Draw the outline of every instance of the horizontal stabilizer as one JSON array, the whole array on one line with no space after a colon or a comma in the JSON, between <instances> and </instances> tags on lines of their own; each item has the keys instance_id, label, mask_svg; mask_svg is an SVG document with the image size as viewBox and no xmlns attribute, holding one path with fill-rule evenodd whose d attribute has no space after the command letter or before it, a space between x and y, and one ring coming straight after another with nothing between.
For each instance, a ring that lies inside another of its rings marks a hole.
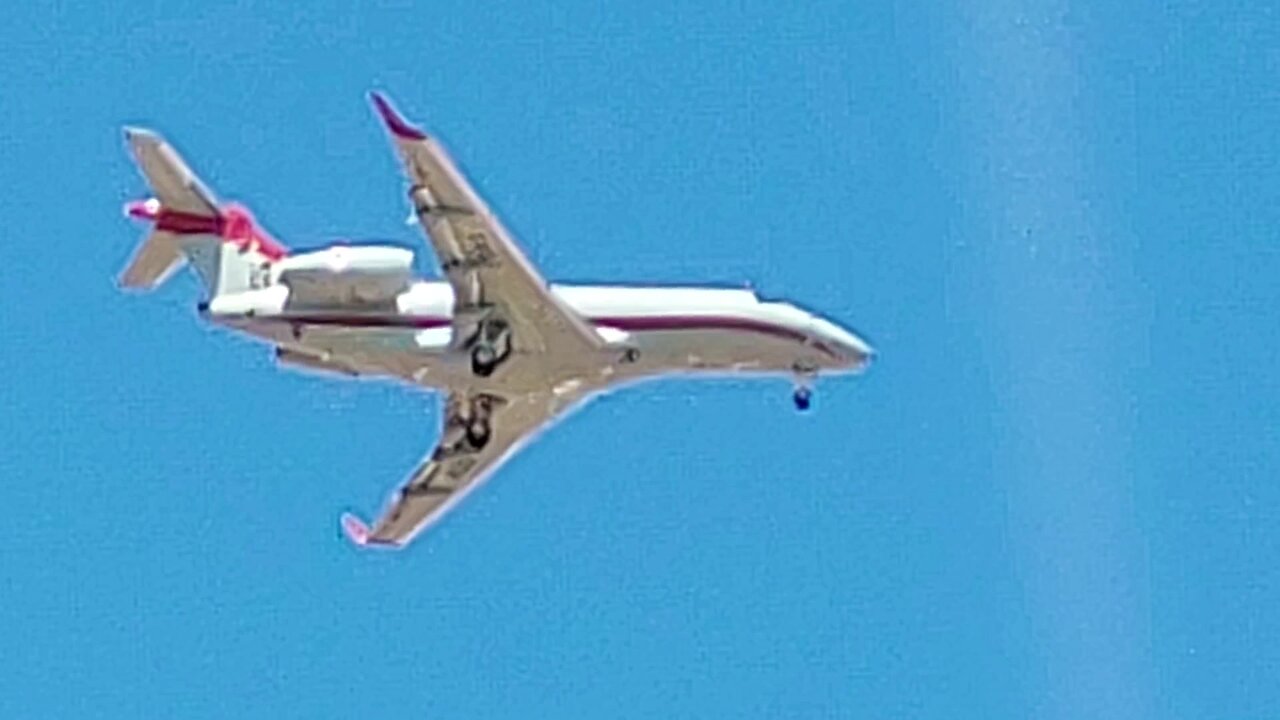
<instances>
[{"instance_id":1,"label":"horizontal stabilizer","mask_svg":"<svg viewBox=\"0 0 1280 720\"><path fill-rule=\"evenodd\" d=\"M160 136L152 131L136 128L126 128L124 134L140 171L152 189L161 206L168 210L197 216L216 217L220 215L219 204L212 192L199 180L178 153Z\"/></svg>"},{"instance_id":2,"label":"horizontal stabilizer","mask_svg":"<svg viewBox=\"0 0 1280 720\"><path fill-rule=\"evenodd\" d=\"M122 288L141 290L150 289L165 281L175 271L185 263L185 258L180 249L176 238L171 232L160 230L153 230L138 247L129 263L119 277L118 282Z\"/></svg>"}]
</instances>

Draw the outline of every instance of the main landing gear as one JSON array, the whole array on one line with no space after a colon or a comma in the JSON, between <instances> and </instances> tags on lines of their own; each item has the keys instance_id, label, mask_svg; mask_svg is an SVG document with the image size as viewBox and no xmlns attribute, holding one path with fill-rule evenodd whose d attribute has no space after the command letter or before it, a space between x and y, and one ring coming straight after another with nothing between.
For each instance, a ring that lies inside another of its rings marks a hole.
<instances>
[{"instance_id":1,"label":"main landing gear","mask_svg":"<svg viewBox=\"0 0 1280 720\"><path fill-rule=\"evenodd\" d=\"M511 351L511 336L510 329L506 322L497 318L482 321L472 342L470 356L472 373L480 377L489 377L502 362L508 357Z\"/></svg>"},{"instance_id":2,"label":"main landing gear","mask_svg":"<svg viewBox=\"0 0 1280 720\"><path fill-rule=\"evenodd\" d=\"M486 447L492 438L493 431L492 422L493 413L504 401L501 397L485 394L479 394L464 398L456 398L450 401L446 408L445 427L441 442L432 460L441 461L457 456L477 453Z\"/></svg>"},{"instance_id":3,"label":"main landing gear","mask_svg":"<svg viewBox=\"0 0 1280 720\"><path fill-rule=\"evenodd\" d=\"M474 419L467 423L465 431L466 435L466 439L471 448L476 451L483 449L488 443L491 437L491 427L488 417L482 417Z\"/></svg>"}]
</instances>

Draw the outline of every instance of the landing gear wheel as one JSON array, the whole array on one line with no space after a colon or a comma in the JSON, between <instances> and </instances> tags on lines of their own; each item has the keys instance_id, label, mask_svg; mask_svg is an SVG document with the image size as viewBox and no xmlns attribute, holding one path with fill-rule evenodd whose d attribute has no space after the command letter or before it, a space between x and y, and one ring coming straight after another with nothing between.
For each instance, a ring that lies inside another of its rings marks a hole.
<instances>
[{"instance_id":1,"label":"landing gear wheel","mask_svg":"<svg viewBox=\"0 0 1280 720\"><path fill-rule=\"evenodd\" d=\"M483 421L476 421L467 425L466 430L466 439L473 449L478 451L488 444L491 436L489 424Z\"/></svg>"},{"instance_id":2,"label":"landing gear wheel","mask_svg":"<svg viewBox=\"0 0 1280 720\"><path fill-rule=\"evenodd\" d=\"M793 395L793 400L797 410L803 412L810 409L812 401L812 391L808 388L802 387L796 389Z\"/></svg>"},{"instance_id":3,"label":"landing gear wheel","mask_svg":"<svg viewBox=\"0 0 1280 720\"><path fill-rule=\"evenodd\" d=\"M498 358L496 350L492 345L484 344L479 344L472 348L471 357L471 367L474 374L481 377L489 377L495 370Z\"/></svg>"},{"instance_id":4,"label":"landing gear wheel","mask_svg":"<svg viewBox=\"0 0 1280 720\"><path fill-rule=\"evenodd\" d=\"M510 327L502 319L491 319L482 323L476 335L472 337L471 356L471 367L474 374L480 377L489 377L495 370L512 352Z\"/></svg>"},{"instance_id":5,"label":"landing gear wheel","mask_svg":"<svg viewBox=\"0 0 1280 720\"><path fill-rule=\"evenodd\" d=\"M623 362L629 364L634 363L640 359L640 351L636 348L629 348L623 353L622 360Z\"/></svg>"}]
</instances>

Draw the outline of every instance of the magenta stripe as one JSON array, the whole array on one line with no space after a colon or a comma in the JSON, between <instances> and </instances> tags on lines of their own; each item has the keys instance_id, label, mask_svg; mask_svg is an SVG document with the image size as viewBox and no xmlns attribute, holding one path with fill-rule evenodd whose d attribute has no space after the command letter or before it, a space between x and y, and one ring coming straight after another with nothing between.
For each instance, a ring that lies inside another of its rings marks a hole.
<instances>
[{"instance_id":1,"label":"magenta stripe","mask_svg":"<svg viewBox=\"0 0 1280 720\"><path fill-rule=\"evenodd\" d=\"M824 343L792 328L760 320L726 316L611 316L590 318L591 323L629 331L733 330L770 335L802 343L810 343L816 348L834 358L839 359L840 355Z\"/></svg>"},{"instance_id":2,"label":"magenta stripe","mask_svg":"<svg viewBox=\"0 0 1280 720\"><path fill-rule=\"evenodd\" d=\"M629 331L650 331L708 329L738 330L768 334L799 341L807 340L808 336L793 329L767 322L743 318L720 316L698 316L611 316L591 318L592 323Z\"/></svg>"},{"instance_id":3,"label":"magenta stripe","mask_svg":"<svg viewBox=\"0 0 1280 720\"><path fill-rule=\"evenodd\" d=\"M344 315L296 313L282 316L269 317L264 319L311 325L344 326L367 328L385 327L390 328L430 329L451 326L451 318L402 315L370 315L352 314Z\"/></svg>"},{"instance_id":4,"label":"magenta stripe","mask_svg":"<svg viewBox=\"0 0 1280 720\"><path fill-rule=\"evenodd\" d=\"M841 356L826 344L795 329L763 321L737 317L685 315L681 316L608 316L587 318L594 325L612 327L626 331L640 331L736 330L770 335L802 343L810 343L819 350L837 359ZM397 328L430 329L451 326L451 318L430 316L314 313L300 313L262 319L310 325L338 326L367 328Z\"/></svg>"},{"instance_id":5,"label":"magenta stripe","mask_svg":"<svg viewBox=\"0 0 1280 720\"><path fill-rule=\"evenodd\" d=\"M221 235L223 227L223 218L216 216L210 216L171 210L162 209L156 219L156 228L160 230L180 234L204 234Z\"/></svg>"}]
</instances>

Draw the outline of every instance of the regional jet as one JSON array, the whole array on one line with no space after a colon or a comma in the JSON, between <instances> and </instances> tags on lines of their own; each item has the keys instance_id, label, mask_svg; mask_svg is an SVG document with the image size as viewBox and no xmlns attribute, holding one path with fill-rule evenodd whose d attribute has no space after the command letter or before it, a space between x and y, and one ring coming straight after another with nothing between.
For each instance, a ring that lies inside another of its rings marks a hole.
<instances>
[{"instance_id":1,"label":"regional jet","mask_svg":"<svg viewBox=\"0 0 1280 720\"><path fill-rule=\"evenodd\" d=\"M244 206L219 201L168 142L152 131L127 127L124 137L153 197L126 205L126 213L151 225L119 279L121 287L140 290L156 287L185 263L195 270L206 292L198 307L202 319L269 343L279 365L301 370L391 380L439 392L441 425L436 446L395 492L371 526L348 513L340 519L347 536L361 546L401 547L442 517L536 435L596 394L627 384L670 375L791 377L796 407L808 409L813 381L821 375L856 373L866 368L874 354L866 341L829 320L791 304L761 299L752 290L720 287L652 287L548 283L437 139L405 120L382 94L370 96L402 163L412 208L438 261L442 280L415 278L413 250L391 245L341 243L306 252L291 252L267 232Z\"/></svg>"}]
</instances>

